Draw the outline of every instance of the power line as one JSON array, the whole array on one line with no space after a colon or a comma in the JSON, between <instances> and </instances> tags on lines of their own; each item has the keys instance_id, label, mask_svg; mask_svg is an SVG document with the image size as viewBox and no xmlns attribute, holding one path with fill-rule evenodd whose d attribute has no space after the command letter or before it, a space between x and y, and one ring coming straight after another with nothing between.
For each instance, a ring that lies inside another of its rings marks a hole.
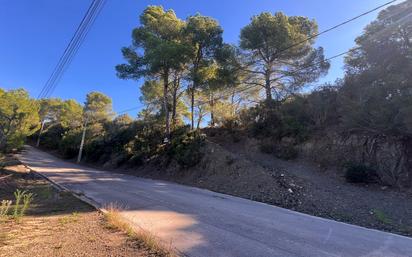
<instances>
[{"instance_id":1,"label":"power line","mask_svg":"<svg viewBox=\"0 0 412 257\"><path fill-rule=\"evenodd\" d=\"M395 2L400 0L392 0L376 7L370 10L360 14L352 18L338 24L316 34L309 37L304 40L300 41L285 48L279 51L277 55L292 48L308 41L331 31L347 24L362 17L378 10ZM296 73L299 71L306 69L321 63L327 61L337 58L351 52L359 49L360 48L355 48L336 55L323 60L317 63L306 66L296 70L292 72L287 75L283 75L276 79L277 80L287 77ZM223 94L223 95L219 97L213 100L218 100L229 96L235 93L242 92L250 89L259 85L255 84L237 91L232 91L227 95ZM195 107L209 103L209 101L199 102ZM394 16L397 14L393 15Z\"/></svg>"},{"instance_id":2,"label":"power line","mask_svg":"<svg viewBox=\"0 0 412 257\"><path fill-rule=\"evenodd\" d=\"M341 53L335 55L315 63L302 67L291 72L287 75L283 75L275 79L276 80L280 80L282 79L298 73L300 71L316 66L316 65L324 63L342 56L349 53L357 50L361 47L357 47ZM228 94L223 94L213 100L216 100L223 99L230 96L235 93L238 93L243 92L258 86L262 86L259 84L254 84L241 89L233 91ZM208 101L204 101L199 103L194 107L196 107L211 103Z\"/></svg>"},{"instance_id":3,"label":"power line","mask_svg":"<svg viewBox=\"0 0 412 257\"><path fill-rule=\"evenodd\" d=\"M319 36L329 32L343 26L360 18L385 7L399 0L392 0L376 7L372 9L340 23L327 29L313 35L303 40L289 46L277 52L277 55L286 51L294 47L313 39ZM298 69L291 72L287 75L283 75L275 79L280 80L284 78L297 73L298 72L328 61L335 59L351 52L360 49L359 48L354 48L349 50L333 56L320 61ZM245 91L260 85L255 84L248 87L243 88L239 90L233 91L228 94L225 94L213 99L216 100L222 99L228 97L234 93L237 93ZM205 104L209 104L209 101L204 101L197 104L194 106L197 107Z\"/></svg>"},{"instance_id":4,"label":"power line","mask_svg":"<svg viewBox=\"0 0 412 257\"><path fill-rule=\"evenodd\" d=\"M360 18L385 7L399 0L392 0L376 7L370 10L360 14L354 17L349 19L329 28L311 36L303 40L289 46L279 51L277 54L278 55L294 47L313 39L321 35L329 32L343 26Z\"/></svg>"},{"instance_id":5,"label":"power line","mask_svg":"<svg viewBox=\"0 0 412 257\"><path fill-rule=\"evenodd\" d=\"M370 10L360 14L354 17L313 35L303 40L289 46L279 51L277 54L279 54L303 43L304 43L321 35L329 32L343 26L360 18L378 10L395 2L399 0L392 0L376 7ZM328 61L335 59L351 52L359 49L358 47L353 49L349 50L336 55L330 57L318 62L300 68L291 72L287 75L280 76L275 80L280 80L291 75L298 73L298 72ZM213 100L218 100L229 96L234 93L237 93L245 91L257 86L259 85L252 85L236 91L226 95L222 95ZM121 111L116 114L121 114L141 108L142 107L134 107ZM209 100L204 102L201 102L195 105L197 107L201 105L208 104Z\"/></svg>"},{"instance_id":6,"label":"power line","mask_svg":"<svg viewBox=\"0 0 412 257\"><path fill-rule=\"evenodd\" d=\"M100 13L105 3L105 0L98 0L96 4L94 6L90 15L86 20L85 24L79 34L78 40L74 42L72 49L60 71L53 82L52 85L47 93L46 97L51 95L57 86L57 85L65 71L71 63L78 50L84 41L87 35L95 21L97 17Z\"/></svg>"},{"instance_id":7,"label":"power line","mask_svg":"<svg viewBox=\"0 0 412 257\"><path fill-rule=\"evenodd\" d=\"M117 115L126 113L132 111L140 109L142 106L135 106L137 107L132 107L128 109L126 109L117 113Z\"/></svg>"},{"instance_id":8,"label":"power line","mask_svg":"<svg viewBox=\"0 0 412 257\"><path fill-rule=\"evenodd\" d=\"M105 3L105 0L93 0L81 22L77 28L76 31L61 57L52 74L41 91L38 98L49 97L56 87L63 74L72 61L74 56L83 42L96 18L100 13ZM399 0L392 0L354 17L327 29L289 46L279 51L277 55L299 45L347 24L397 1ZM303 67L292 72L287 75L284 75L276 79L277 80L287 77L296 73L299 71L309 68L323 62L331 60L339 57L357 49L351 49L351 50L344 52L321 61L321 62L316 63ZM142 107L133 107L117 113L120 114L139 109ZM237 91L233 93L243 92L259 85L253 85ZM223 95L214 100L222 99L231 95L224 96ZM209 102L201 102L195 106L199 106Z\"/></svg>"},{"instance_id":9,"label":"power line","mask_svg":"<svg viewBox=\"0 0 412 257\"><path fill-rule=\"evenodd\" d=\"M45 97L49 96L55 88L58 82L68 66L69 66L74 56L77 51L79 44L81 44L83 40L82 34L85 32L91 20L92 16L96 11L98 6L96 5L91 6L90 15L85 16L84 22L82 23L80 28L74 36L76 37L70 42L72 43L68 45L69 49L68 50L63 57L62 60L56 70L52 75L51 80L48 86L45 91L44 96Z\"/></svg>"},{"instance_id":10,"label":"power line","mask_svg":"<svg viewBox=\"0 0 412 257\"><path fill-rule=\"evenodd\" d=\"M67 68L70 64L78 50L81 44L83 43L86 36L100 11L103 6L104 2L94 0L90 6L87 12L77 30L69 45L68 44L69 49L63 59L58 68L57 72L55 72L51 82L45 93L45 98L51 95L60 79Z\"/></svg>"},{"instance_id":11,"label":"power line","mask_svg":"<svg viewBox=\"0 0 412 257\"><path fill-rule=\"evenodd\" d=\"M63 64L67 58L67 54L72 51L72 47L74 42L78 40L78 38L79 32L83 30L85 23L86 19L88 19L90 14L95 6L95 0L93 0L82 20L78 26L68 45L66 47L63 53L60 57L58 62L49 78L39 94L38 98L44 97L46 94L51 85L51 82L54 78L58 72L62 68Z\"/></svg>"},{"instance_id":12,"label":"power line","mask_svg":"<svg viewBox=\"0 0 412 257\"><path fill-rule=\"evenodd\" d=\"M314 35L308 38L281 50L279 53L286 51L294 47L307 41L345 25L351 22L364 16L380 9L399 0L393 0L381 5L374 8L370 10L338 24L332 27ZM360 46L341 53L335 55L327 58L318 62L302 67L291 72L287 75L283 75L277 78L276 79L277 81L295 74L301 71L317 65L340 57L352 52L360 49ZM253 84L253 85L237 90L231 92L227 94L220 95L220 96L213 99L216 100L223 99L230 96L235 93L239 93L261 85ZM118 113L119 114L138 109L141 107L134 107L129 109L128 109ZM194 106L197 107L205 104L209 104L209 101L204 101L197 104Z\"/></svg>"},{"instance_id":13,"label":"power line","mask_svg":"<svg viewBox=\"0 0 412 257\"><path fill-rule=\"evenodd\" d=\"M88 9L82 20L78 26L74 34L58 62L49 78L39 94L38 98L46 98L50 96L55 89L63 74L67 68L70 64L81 45L84 41L90 29L97 17L100 13L105 3L105 0L93 0Z\"/></svg>"}]
</instances>

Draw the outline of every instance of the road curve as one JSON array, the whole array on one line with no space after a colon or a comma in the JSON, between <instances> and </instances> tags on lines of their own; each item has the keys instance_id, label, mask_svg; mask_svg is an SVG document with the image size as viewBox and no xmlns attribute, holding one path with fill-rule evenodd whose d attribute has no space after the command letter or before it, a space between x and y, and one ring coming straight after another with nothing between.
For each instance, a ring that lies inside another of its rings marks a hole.
<instances>
[{"instance_id":1,"label":"road curve","mask_svg":"<svg viewBox=\"0 0 412 257\"><path fill-rule=\"evenodd\" d=\"M150 231L165 242L170 243L186 256L201 257L205 256L240 257L330 257L334 256L345 257L412 257L412 239L405 237L311 216L281 208L210 191L162 181L146 179L89 168L63 161L49 154L28 146L25 151L19 155L20 160L34 170L46 176L51 180L76 192L80 192L102 206L115 202L124 208L123 214L133 225Z\"/></svg>"}]
</instances>

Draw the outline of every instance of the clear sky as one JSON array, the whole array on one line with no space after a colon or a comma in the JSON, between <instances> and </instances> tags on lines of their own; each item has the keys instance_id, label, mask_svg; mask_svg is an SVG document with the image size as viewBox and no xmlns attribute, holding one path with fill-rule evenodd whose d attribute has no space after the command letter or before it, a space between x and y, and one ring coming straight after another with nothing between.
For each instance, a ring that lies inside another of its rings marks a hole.
<instances>
[{"instance_id":1,"label":"clear sky","mask_svg":"<svg viewBox=\"0 0 412 257\"><path fill-rule=\"evenodd\" d=\"M119 48L130 45L132 29L138 25L138 17L147 5L162 5L167 9L174 9L179 18L183 19L198 12L204 15L211 16L219 21L224 30L224 41L230 43L238 43L240 29L250 21L250 17L265 11L274 12L281 11L289 15L307 16L316 20L321 31L384 3L389 0L348 0L342 1L318 0L171 0L145 1L141 0L108 0L71 65L67 70L52 96L67 99L73 98L84 103L85 95L91 91L100 91L112 97L115 112L141 105L138 100L140 82L120 80L116 77L114 67L123 61ZM35 0L0 0L0 87L8 89L23 87L28 90L33 97L37 97L90 4L91 0ZM326 56L331 56L345 51L354 46L354 40L362 31L366 24L376 18L377 11L336 30L321 36L317 39L317 45L324 47ZM329 73L321 82L332 81L342 76L342 58L334 60ZM134 116L137 110L129 113Z\"/></svg>"}]
</instances>

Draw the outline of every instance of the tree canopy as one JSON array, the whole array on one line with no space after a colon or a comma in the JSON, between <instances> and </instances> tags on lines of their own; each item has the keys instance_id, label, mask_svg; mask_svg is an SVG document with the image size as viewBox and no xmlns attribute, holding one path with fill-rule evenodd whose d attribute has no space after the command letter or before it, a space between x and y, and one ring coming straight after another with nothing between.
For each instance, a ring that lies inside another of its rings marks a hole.
<instances>
[{"instance_id":1,"label":"tree canopy","mask_svg":"<svg viewBox=\"0 0 412 257\"><path fill-rule=\"evenodd\" d=\"M398 5L392 6L380 13L377 19L367 26L363 34L356 39L357 45L346 58L346 73L344 85L341 91L340 97L342 104L343 123L347 129L365 131L370 133L394 135L405 134L412 134L412 94L411 90L412 76L412 21L411 17L412 9L412 1L406 1Z\"/></svg>"},{"instance_id":2,"label":"tree canopy","mask_svg":"<svg viewBox=\"0 0 412 257\"><path fill-rule=\"evenodd\" d=\"M84 107L84 111L85 119L92 123L98 121L105 120L109 120L113 116L112 103L112 99L107 96L99 92L92 92L88 94L87 93L86 100Z\"/></svg>"},{"instance_id":3,"label":"tree canopy","mask_svg":"<svg viewBox=\"0 0 412 257\"><path fill-rule=\"evenodd\" d=\"M23 89L19 89L6 91L1 89L0 92L0 150L8 150L22 146L24 139L34 133L38 129L39 123L38 105L35 100L30 98L28 92Z\"/></svg>"},{"instance_id":4,"label":"tree canopy","mask_svg":"<svg viewBox=\"0 0 412 257\"><path fill-rule=\"evenodd\" d=\"M248 83L265 88L266 99L271 100L274 94L276 100L280 100L295 92L308 83L316 81L320 76L326 74L330 64L324 60L323 48L320 47L316 49L313 46L315 40L310 38L317 33L318 28L316 22L305 17L297 16L287 16L280 12L273 14L265 12L252 17L250 24L246 25L241 31L240 40L240 46L244 51L244 57L245 69L249 74L249 79Z\"/></svg>"},{"instance_id":5,"label":"tree canopy","mask_svg":"<svg viewBox=\"0 0 412 257\"><path fill-rule=\"evenodd\" d=\"M166 136L168 137L170 133L170 124L168 100L169 88L169 81L173 70L179 70L186 60L190 53L190 47L185 42L182 35L184 26L184 22L177 17L172 9L166 11L160 6L148 6L140 17L140 21L141 25L133 30L132 36L133 40L131 47L123 48L123 54L128 63L116 66L119 78L135 78L148 77L150 78L157 77L161 78L163 85L163 95L162 106L165 116L165 126Z\"/></svg>"}]
</instances>

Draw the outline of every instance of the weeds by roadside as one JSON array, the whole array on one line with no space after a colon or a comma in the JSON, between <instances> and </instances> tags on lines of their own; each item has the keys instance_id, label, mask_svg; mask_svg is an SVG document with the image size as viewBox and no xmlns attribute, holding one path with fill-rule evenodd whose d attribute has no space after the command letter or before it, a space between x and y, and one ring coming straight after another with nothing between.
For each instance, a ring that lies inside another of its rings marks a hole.
<instances>
[{"instance_id":1,"label":"weeds by roadside","mask_svg":"<svg viewBox=\"0 0 412 257\"><path fill-rule=\"evenodd\" d=\"M1 201L0 210L0 221L2 221L6 219L7 219L9 210L11 206L12 202L11 200L3 200Z\"/></svg>"},{"instance_id":2,"label":"weeds by roadside","mask_svg":"<svg viewBox=\"0 0 412 257\"><path fill-rule=\"evenodd\" d=\"M382 223L386 224L391 225L393 224L392 220L387 216L387 214L382 211L378 209L373 209L372 212L377 220Z\"/></svg>"},{"instance_id":3,"label":"weeds by roadside","mask_svg":"<svg viewBox=\"0 0 412 257\"><path fill-rule=\"evenodd\" d=\"M29 193L26 191L22 191L18 189L14 192L15 199L15 203L14 207L13 218L16 220L18 220L23 217L25 213L29 207L32 201L34 196L33 193Z\"/></svg>"},{"instance_id":4,"label":"weeds by roadside","mask_svg":"<svg viewBox=\"0 0 412 257\"><path fill-rule=\"evenodd\" d=\"M149 253L143 246L139 247L124 233L109 230L104 226L105 222L104 217L89 205L81 201L68 192L58 191L47 181L42 178L35 176L22 165L12 165L0 170L0 177L5 174L12 174L12 176L0 181L0 256L11 256L15 257L38 256L46 257L63 256L89 256L102 257L106 256L141 257L154 257L157 255ZM19 222L12 218L17 207L16 216L24 216ZM17 194L19 201L18 207L15 206Z\"/></svg>"},{"instance_id":5,"label":"weeds by roadside","mask_svg":"<svg viewBox=\"0 0 412 257\"><path fill-rule=\"evenodd\" d=\"M73 212L71 215L67 216L66 216L59 218L59 222L61 225L65 225L71 223L77 222L79 218L79 213L77 212Z\"/></svg>"},{"instance_id":6,"label":"weeds by roadside","mask_svg":"<svg viewBox=\"0 0 412 257\"><path fill-rule=\"evenodd\" d=\"M15 220L18 221L23 217L28 209L29 208L35 194L24 191L17 189L14 193L15 201L13 206L13 200L3 200L1 201L0 210L0 221L6 220L11 217ZM9 213L12 208L13 210L12 214Z\"/></svg>"},{"instance_id":7,"label":"weeds by roadside","mask_svg":"<svg viewBox=\"0 0 412 257\"><path fill-rule=\"evenodd\" d=\"M114 204L109 204L106 208L105 219L107 223L107 228L121 231L127 234L127 236L133 240L138 244L146 249L155 256L164 257L177 257L178 255L174 253L172 247L163 245L154 235L149 232L144 230L136 231L130 226L120 214L120 208Z\"/></svg>"}]
</instances>

